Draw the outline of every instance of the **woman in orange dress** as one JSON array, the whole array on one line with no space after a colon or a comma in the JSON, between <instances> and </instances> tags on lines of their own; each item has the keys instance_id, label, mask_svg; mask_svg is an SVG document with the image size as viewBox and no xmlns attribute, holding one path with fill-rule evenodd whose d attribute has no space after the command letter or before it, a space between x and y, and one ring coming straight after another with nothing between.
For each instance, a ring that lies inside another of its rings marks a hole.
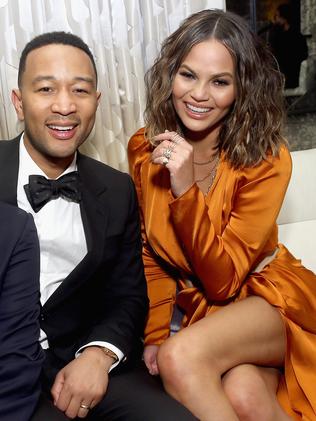
<instances>
[{"instance_id":1,"label":"woman in orange dress","mask_svg":"<svg viewBox=\"0 0 316 421\"><path fill-rule=\"evenodd\" d=\"M146 77L147 88L146 127L140 130L131 138L128 149L131 172L137 188L143 227L143 257L150 301L150 308L145 335L144 360L151 374L160 374L167 391L184 405L199 419L204 421L316 419L316 275L301 265L279 241L276 221L291 174L291 158L281 131L283 112L283 79L277 68L274 58L241 18L231 13L218 10L204 10L191 16L164 42L160 55Z\"/></svg>"}]
</instances>

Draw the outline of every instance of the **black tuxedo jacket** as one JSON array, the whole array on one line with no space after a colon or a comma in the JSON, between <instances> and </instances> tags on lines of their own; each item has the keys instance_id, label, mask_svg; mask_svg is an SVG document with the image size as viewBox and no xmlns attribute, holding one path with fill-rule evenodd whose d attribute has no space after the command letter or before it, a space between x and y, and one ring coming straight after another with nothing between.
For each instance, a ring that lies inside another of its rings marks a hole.
<instances>
[{"instance_id":1,"label":"black tuxedo jacket","mask_svg":"<svg viewBox=\"0 0 316 421\"><path fill-rule=\"evenodd\" d=\"M79 347L89 342L98 340L110 342L119 348L128 358L141 341L148 303L141 253L141 244L137 201L133 183L129 175L118 171L86 156L78 153L77 163L82 193L80 207L88 250L87 255L62 283L43 306L41 314L41 328L46 332L49 344L50 364L58 370L73 359ZM17 182L19 163L19 137L9 141L0 141L0 200L17 206Z\"/></svg>"},{"instance_id":2,"label":"black tuxedo jacket","mask_svg":"<svg viewBox=\"0 0 316 421\"><path fill-rule=\"evenodd\" d=\"M39 315L40 311L39 290L39 246L35 226L32 216L21 210L0 202L0 417L0 421L29 420L35 408L40 392L40 376L44 355L38 342L39 332Z\"/></svg>"}]
</instances>

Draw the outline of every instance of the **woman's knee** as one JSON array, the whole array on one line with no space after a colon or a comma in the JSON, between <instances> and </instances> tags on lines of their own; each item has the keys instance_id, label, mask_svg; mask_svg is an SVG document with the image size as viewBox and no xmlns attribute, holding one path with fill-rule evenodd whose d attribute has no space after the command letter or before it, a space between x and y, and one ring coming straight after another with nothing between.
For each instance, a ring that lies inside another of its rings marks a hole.
<instances>
[{"instance_id":1,"label":"woman's knee","mask_svg":"<svg viewBox=\"0 0 316 421\"><path fill-rule=\"evenodd\" d=\"M177 340L175 336L165 341L159 348L157 358L157 362L160 374L163 380L169 383L177 383L183 380L183 367L187 367L184 362L189 360L188 349L184 345L181 340Z\"/></svg>"},{"instance_id":2,"label":"woman's knee","mask_svg":"<svg viewBox=\"0 0 316 421\"><path fill-rule=\"evenodd\" d=\"M190 335L184 334L176 334L164 342L160 347L158 352L157 361L159 372L164 383L177 388L185 387L194 378L204 371L210 372L210 376L215 369L215 360L212 365L204 356L202 347L197 343L190 341Z\"/></svg>"},{"instance_id":3,"label":"woman's knee","mask_svg":"<svg viewBox=\"0 0 316 421\"><path fill-rule=\"evenodd\" d=\"M275 420L274 411L276 399L275 395L278 383L277 374L275 374L275 378L271 380L270 384L271 388L269 389L267 384L258 367L246 364L241 366L236 367L228 372L223 378L222 382L224 391L230 402L233 408L240 420L244 421Z\"/></svg>"}]
</instances>

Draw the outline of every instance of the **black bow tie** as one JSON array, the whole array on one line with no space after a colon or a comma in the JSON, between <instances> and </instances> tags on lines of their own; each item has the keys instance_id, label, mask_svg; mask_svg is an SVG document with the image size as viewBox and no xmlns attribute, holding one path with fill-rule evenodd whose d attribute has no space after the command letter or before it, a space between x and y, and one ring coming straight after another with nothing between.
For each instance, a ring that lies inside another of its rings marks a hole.
<instances>
[{"instance_id":1,"label":"black bow tie","mask_svg":"<svg viewBox=\"0 0 316 421\"><path fill-rule=\"evenodd\" d=\"M51 200L60 197L66 198L74 202L79 203L81 199L81 193L79 189L79 179L78 172L74 171L66 174L56 180L50 179L40 175L29 175L29 184L25 185L24 188L28 199L34 211L37 212L47 203Z\"/></svg>"}]
</instances>

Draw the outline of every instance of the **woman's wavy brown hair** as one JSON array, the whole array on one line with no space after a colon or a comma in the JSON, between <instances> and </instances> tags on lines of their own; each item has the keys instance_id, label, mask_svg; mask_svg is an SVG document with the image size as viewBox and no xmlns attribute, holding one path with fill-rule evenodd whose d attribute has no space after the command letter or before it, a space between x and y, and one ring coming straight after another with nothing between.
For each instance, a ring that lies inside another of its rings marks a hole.
<instances>
[{"instance_id":1,"label":"woman's wavy brown hair","mask_svg":"<svg viewBox=\"0 0 316 421\"><path fill-rule=\"evenodd\" d=\"M199 43L213 38L221 43L229 50L235 65L236 97L231 110L225 118L221 126L218 143L219 150L224 152L227 159L234 168L254 165L266 158L267 152L277 156L281 144L287 144L281 133L284 116L284 101L282 93L284 81L275 59L264 42L251 31L244 19L233 13L215 9L202 11L192 15L185 20L179 28L164 41L159 55L151 69L147 72L145 78L147 94L147 102L145 111L146 133L147 138L154 144L152 140L154 136L167 130L174 131L183 129L173 107L172 96L173 80L181 64L193 46Z\"/></svg>"}]
</instances>

